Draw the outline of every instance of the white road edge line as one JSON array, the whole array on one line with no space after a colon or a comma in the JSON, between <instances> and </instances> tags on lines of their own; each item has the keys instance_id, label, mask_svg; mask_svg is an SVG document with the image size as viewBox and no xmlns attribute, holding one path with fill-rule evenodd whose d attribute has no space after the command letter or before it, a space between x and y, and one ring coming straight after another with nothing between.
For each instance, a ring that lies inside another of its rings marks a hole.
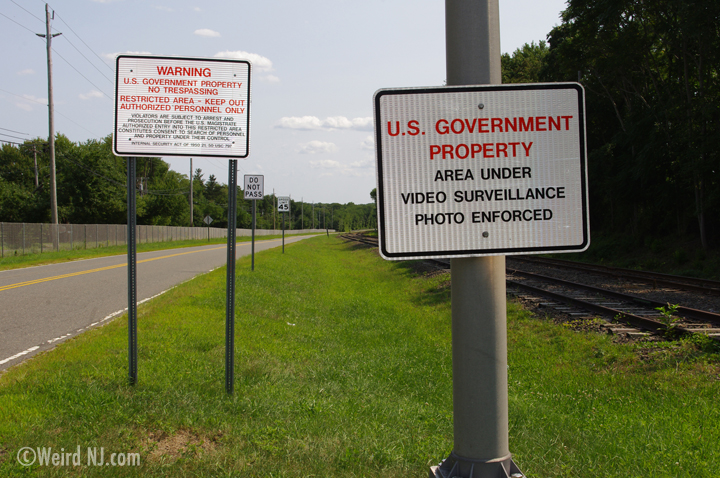
<instances>
[{"instance_id":1,"label":"white road edge line","mask_svg":"<svg viewBox=\"0 0 720 478\"><path fill-rule=\"evenodd\" d=\"M185 283L193 280L197 277L207 274L223 266L219 266L206 272L197 275L191 278L165 290L155 295L137 302L137 306L160 296L169 291ZM129 308L124 308L108 315L99 321L91 324L86 327L77 330L78 333L90 328L99 323L101 323L116 317L126 312ZM0 365L2 365L13 360L33 352L40 348L40 346L33 346L26 350L0 361ZM45 341L48 345L68 337L72 335L72 333L68 333L68 334Z\"/></svg>"},{"instance_id":2,"label":"white road edge line","mask_svg":"<svg viewBox=\"0 0 720 478\"><path fill-rule=\"evenodd\" d=\"M28 349L8 358L1 361L0 360L0 365L1 365L15 359L39 349L39 346L35 346Z\"/></svg>"}]
</instances>

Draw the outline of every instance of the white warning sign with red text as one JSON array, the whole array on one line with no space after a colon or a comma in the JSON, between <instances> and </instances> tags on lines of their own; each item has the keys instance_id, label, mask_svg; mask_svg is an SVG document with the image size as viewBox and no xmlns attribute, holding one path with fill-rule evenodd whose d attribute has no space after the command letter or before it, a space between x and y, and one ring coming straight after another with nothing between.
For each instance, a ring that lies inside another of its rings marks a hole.
<instances>
[{"instance_id":1,"label":"white warning sign with red text","mask_svg":"<svg viewBox=\"0 0 720 478\"><path fill-rule=\"evenodd\" d=\"M378 90L374 97L378 213L380 252L387 259L455 257L581 251L589 247L584 96L583 87L575 82L554 84L502 85L394 89Z\"/></svg>"},{"instance_id":2,"label":"white warning sign with red text","mask_svg":"<svg viewBox=\"0 0 720 478\"><path fill-rule=\"evenodd\" d=\"M115 116L113 151L118 156L176 156L244 158L249 154L250 100L251 63L246 60L185 58L131 55L118 55L116 62Z\"/></svg>"}]
</instances>

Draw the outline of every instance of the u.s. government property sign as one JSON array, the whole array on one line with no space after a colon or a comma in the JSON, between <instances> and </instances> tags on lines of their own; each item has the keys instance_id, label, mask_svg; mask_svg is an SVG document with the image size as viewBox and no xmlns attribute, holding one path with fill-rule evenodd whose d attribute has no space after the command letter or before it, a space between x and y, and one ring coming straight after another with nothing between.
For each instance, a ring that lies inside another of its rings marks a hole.
<instances>
[{"instance_id":1,"label":"u.s. government property sign","mask_svg":"<svg viewBox=\"0 0 720 478\"><path fill-rule=\"evenodd\" d=\"M582 86L575 83L468 86L378 90L374 96L378 210L380 253L387 259L454 257L580 251L589 246L584 93Z\"/></svg>"},{"instance_id":2,"label":"u.s. government property sign","mask_svg":"<svg viewBox=\"0 0 720 478\"><path fill-rule=\"evenodd\" d=\"M245 60L188 58L132 55L118 55L116 63L115 121L113 149L117 156L175 156L245 158L249 153L251 63Z\"/></svg>"}]
</instances>

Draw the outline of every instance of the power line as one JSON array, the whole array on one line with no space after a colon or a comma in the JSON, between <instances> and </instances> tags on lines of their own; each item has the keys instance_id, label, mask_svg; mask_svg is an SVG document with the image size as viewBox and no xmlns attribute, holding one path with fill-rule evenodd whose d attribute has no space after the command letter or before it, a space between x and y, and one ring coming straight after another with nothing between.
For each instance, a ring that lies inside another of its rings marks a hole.
<instances>
[{"instance_id":1,"label":"power line","mask_svg":"<svg viewBox=\"0 0 720 478\"><path fill-rule=\"evenodd\" d=\"M59 14L57 14L58 18L68 27L85 46L100 60L102 64L106 66L110 71L114 73L114 69L107 64L85 41L77 34L67 22L66 23Z\"/></svg>"},{"instance_id":2,"label":"power line","mask_svg":"<svg viewBox=\"0 0 720 478\"><path fill-rule=\"evenodd\" d=\"M92 82L86 77L76 68L67 60L63 57L53 48L53 52L62 59L74 70L87 81L96 88L104 95L108 98L113 99L111 97L101 90L101 88L96 85Z\"/></svg>"},{"instance_id":3,"label":"power line","mask_svg":"<svg viewBox=\"0 0 720 478\"><path fill-rule=\"evenodd\" d=\"M0 139L0 143L5 143L18 145L22 145L24 143L19 143L11 141L5 140L4 141L1 137Z\"/></svg>"},{"instance_id":4,"label":"power line","mask_svg":"<svg viewBox=\"0 0 720 478\"><path fill-rule=\"evenodd\" d=\"M18 139L24 140L26 138L16 137L18 136L9 135L5 133L0 133L0 135L1 135L13 138Z\"/></svg>"},{"instance_id":5,"label":"power line","mask_svg":"<svg viewBox=\"0 0 720 478\"><path fill-rule=\"evenodd\" d=\"M89 130L83 126L61 113L57 112L56 113L72 123L96 137L103 137L103 136ZM48 107L47 103L16 94L0 88L0 91L4 92L11 95L16 96L24 100L37 103Z\"/></svg>"},{"instance_id":6,"label":"power line","mask_svg":"<svg viewBox=\"0 0 720 478\"><path fill-rule=\"evenodd\" d=\"M18 134L22 134L28 136L29 136L29 134L12 130L4 128L0 128L0 130L8 131L13 132Z\"/></svg>"},{"instance_id":7,"label":"power line","mask_svg":"<svg viewBox=\"0 0 720 478\"><path fill-rule=\"evenodd\" d=\"M10 0L11 2L29 14L44 24L45 22L45 20L41 19L42 18L36 16L31 12L13 0Z\"/></svg>"},{"instance_id":8,"label":"power line","mask_svg":"<svg viewBox=\"0 0 720 478\"><path fill-rule=\"evenodd\" d=\"M35 32L31 29L23 25L4 14L0 12L0 16L1 15L14 23L15 23L21 27L29 31L35 35Z\"/></svg>"},{"instance_id":9,"label":"power line","mask_svg":"<svg viewBox=\"0 0 720 478\"><path fill-rule=\"evenodd\" d=\"M105 78L113 84L113 80L108 77L89 60L70 40L66 37L65 39L82 57L86 59L90 65L94 68Z\"/></svg>"}]
</instances>

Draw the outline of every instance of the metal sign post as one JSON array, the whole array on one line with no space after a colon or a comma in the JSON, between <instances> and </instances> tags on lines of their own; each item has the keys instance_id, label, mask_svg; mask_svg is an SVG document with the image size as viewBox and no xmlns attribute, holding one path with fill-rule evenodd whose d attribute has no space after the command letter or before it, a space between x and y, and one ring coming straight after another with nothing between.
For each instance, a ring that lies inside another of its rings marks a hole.
<instances>
[{"instance_id":1,"label":"metal sign post","mask_svg":"<svg viewBox=\"0 0 720 478\"><path fill-rule=\"evenodd\" d=\"M129 382L132 386L137 383L137 274L136 251L136 157L127 157L127 244L128 266L128 346Z\"/></svg>"},{"instance_id":2,"label":"metal sign post","mask_svg":"<svg viewBox=\"0 0 720 478\"><path fill-rule=\"evenodd\" d=\"M446 0L446 35L447 87L380 89L374 96L378 221L380 252L385 259L451 258L454 448L450 456L430 472L432 478L503 478L522 477L509 452L505 266L505 254L583 251L589 246L585 137L584 91L579 84L501 85L498 0Z\"/></svg>"},{"instance_id":3,"label":"metal sign post","mask_svg":"<svg viewBox=\"0 0 720 478\"><path fill-rule=\"evenodd\" d=\"M513 461L509 450L506 317L505 256L451 259L451 290L453 369L454 447L449 457L431 474L439 478L447 478L457 476L472 478L479 477L523 476ZM448 85L485 84L501 84L499 18L498 0L446 0L446 64Z\"/></svg>"},{"instance_id":4,"label":"metal sign post","mask_svg":"<svg viewBox=\"0 0 720 478\"><path fill-rule=\"evenodd\" d=\"M290 212L290 196L286 197L277 197L278 203L278 212L280 212L282 217L282 252L284 255L285 245L285 213Z\"/></svg>"},{"instance_id":5,"label":"metal sign post","mask_svg":"<svg viewBox=\"0 0 720 478\"><path fill-rule=\"evenodd\" d=\"M131 384L137 383L137 297L136 274L136 184L135 157L183 156L229 158L230 181L228 219L226 338L226 391L233 392L234 344L234 308L237 200L237 158L246 158L249 154L251 64L248 60L193 58L139 55L119 55L116 60L113 149L115 156L127 156L128 233L129 380ZM204 221L208 228L208 243L210 239L209 226L213 219L207 216ZM190 202L192 223L192 196ZM192 166L190 176L192 190Z\"/></svg>"},{"instance_id":6,"label":"metal sign post","mask_svg":"<svg viewBox=\"0 0 720 478\"><path fill-rule=\"evenodd\" d=\"M234 329L235 307L235 285L236 241L237 199L237 160L229 160L228 213L227 271L226 292L226 347L225 356L226 372L225 376L226 392L230 394L234 392Z\"/></svg>"},{"instance_id":7,"label":"metal sign post","mask_svg":"<svg viewBox=\"0 0 720 478\"><path fill-rule=\"evenodd\" d=\"M213 219L211 216L207 215L203 220L207 227L208 243L210 240L210 236L209 229L210 225L213 221Z\"/></svg>"},{"instance_id":8,"label":"metal sign post","mask_svg":"<svg viewBox=\"0 0 720 478\"><path fill-rule=\"evenodd\" d=\"M256 203L257 199L263 199L264 195L264 175L244 175L244 199L253 201L252 224L251 253L251 270L254 271L255 230L256 226Z\"/></svg>"}]
</instances>

